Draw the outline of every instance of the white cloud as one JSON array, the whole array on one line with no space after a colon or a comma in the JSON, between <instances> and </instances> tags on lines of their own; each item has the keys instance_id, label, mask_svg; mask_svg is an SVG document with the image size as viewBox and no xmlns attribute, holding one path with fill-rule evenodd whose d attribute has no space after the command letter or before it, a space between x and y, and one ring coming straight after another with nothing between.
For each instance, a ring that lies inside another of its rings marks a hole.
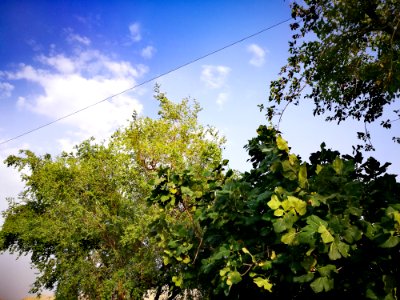
<instances>
[{"instance_id":1,"label":"white cloud","mask_svg":"<svg viewBox=\"0 0 400 300\"><path fill-rule=\"evenodd\" d=\"M249 62L252 65L257 67L261 67L265 62L266 51L258 45L256 44L252 44L247 47L247 51L251 53L252 55L252 57Z\"/></svg>"},{"instance_id":2,"label":"white cloud","mask_svg":"<svg viewBox=\"0 0 400 300\"><path fill-rule=\"evenodd\" d=\"M145 59L149 59L152 58L154 54L156 51L156 49L152 46L148 46L144 48L143 48L141 52L142 57L147 58Z\"/></svg>"},{"instance_id":3,"label":"white cloud","mask_svg":"<svg viewBox=\"0 0 400 300\"><path fill-rule=\"evenodd\" d=\"M226 79L229 74L231 70L230 67L218 65L220 66L208 65L203 65L202 67L201 80L204 81L207 86L214 89L223 87L225 85Z\"/></svg>"},{"instance_id":4,"label":"white cloud","mask_svg":"<svg viewBox=\"0 0 400 300\"><path fill-rule=\"evenodd\" d=\"M17 108L21 109L27 106L26 102L26 98L21 96L20 97L19 96L16 104Z\"/></svg>"},{"instance_id":5,"label":"white cloud","mask_svg":"<svg viewBox=\"0 0 400 300\"><path fill-rule=\"evenodd\" d=\"M14 90L14 86L7 82L0 82L0 99L2 98L6 98L10 97L13 90Z\"/></svg>"},{"instance_id":6,"label":"white cloud","mask_svg":"<svg viewBox=\"0 0 400 300\"><path fill-rule=\"evenodd\" d=\"M129 25L130 36L132 40L132 41L137 42L141 40L140 24L137 22L136 22Z\"/></svg>"},{"instance_id":7,"label":"white cloud","mask_svg":"<svg viewBox=\"0 0 400 300\"><path fill-rule=\"evenodd\" d=\"M40 115L47 116L51 120L57 119L107 98L131 87L136 84L136 79L143 75L148 69L144 66L133 67L129 62L114 60L98 51L88 50L68 57L64 54L49 56L42 55L38 57L41 67L21 64L17 71L7 72L8 80L24 80L38 84L43 89L43 93L29 97L20 97L17 102L18 107L32 111ZM73 127L74 133L74 141L92 136L102 139L107 138L114 129L124 124L131 117L133 109L141 113L142 105L130 93L124 93L60 121ZM66 144L60 135L60 144Z\"/></svg>"},{"instance_id":8,"label":"white cloud","mask_svg":"<svg viewBox=\"0 0 400 300\"><path fill-rule=\"evenodd\" d=\"M222 108L227 101L228 99L228 93L224 92L222 92L218 94L216 102L219 107Z\"/></svg>"},{"instance_id":9,"label":"white cloud","mask_svg":"<svg viewBox=\"0 0 400 300\"><path fill-rule=\"evenodd\" d=\"M86 46L89 46L91 44L91 40L88 37L75 34L71 32L68 36L67 39L69 42L77 42Z\"/></svg>"}]
</instances>

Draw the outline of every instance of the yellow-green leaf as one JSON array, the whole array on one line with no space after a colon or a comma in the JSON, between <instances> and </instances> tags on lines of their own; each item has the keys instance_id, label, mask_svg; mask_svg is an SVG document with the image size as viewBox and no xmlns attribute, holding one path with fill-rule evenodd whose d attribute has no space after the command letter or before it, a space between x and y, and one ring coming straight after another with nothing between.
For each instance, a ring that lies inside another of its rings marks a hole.
<instances>
[{"instance_id":1,"label":"yellow-green leaf","mask_svg":"<svg viewBox=\"0 0 400 300\"><path fill-rule=\"evenodd\" d=\"M173 283L174 281L175 286L179 287L181 286L183 282L183 278L181 276L177 277L179 276L173 276L172 279Z\"/></svg>"},{"instance_id":2,"label":"yellow-green leaf","mask_svg":"<svg viewBox=\"0 0 400 300\"><path fill-rule=\"evenodd\" d=\"M229 286L230 286L239 282L243 279L242 278L239 272L235 270L235 271L230 272L228 275L227 281L226 281Z\"/></svg>"},{"instance_id":3,"label":"yellow-green leaf","mask_svg":"<svg viewBox=\"0 0 400 300\"><path fill-rule=\"evenodd\" d=\"M271 199L267 204L270 208L274 210L278 209L281 204L281 203L278 198L277 195L273 195L272 194Z\"/></svg>"},{"instance_id":4,"label":"yellow-green leaf","mask_svg":"<svg viewBox=\"0 0 400 300\"><path fill-rule=\"evenodd\" d=\"M282 216L284 214L284 210L282 209L278 209L274 211L274 215L277 216Z\"/></svg>"},{"instance_id":5,"label":"yellow-green leaf","mask_svg":"<svg viewBox=\"0 0 400 300\"><path fill-rule=\"evenodd\" d=\"M286 141L279 135L278 135L276 139L277 146L279 150L282 150L288 153L289 151L288 145Z\"/></svg>"},{"instance_id":6,"label":"yellow-green leaf","mask_svg":"<svg viewBox=\"0 0 400 300\"><path fill-rule=\"evenodd\" d=\"M333 162L332 164L333 168L338 175L342 174L343 168L343 160L338 157L336 157L336 158Z\"/></svg>"},{"instance_id":7,"label":"yellow-green leaf","mask_svg":"<svg viewBox=\"0 0 400 300\"><path fill-rule=\"evenodd\" d=\"M306 189L308 188L307 171L306 165L305 163L300 166L298 174L298 178L299 186L304 189Z\"/></svg>"},{"instance_id":8,"label":"yellow-green leaf","mask_svg":"<svg viewBox=\"0 0 400 300\"><path fill-rule=\"evenodd\" d=\"M261 277L257 277L253 279L254 283L259 287L261 287L270 292L272 292L272 286L273 286L269 281L268 279L265 279Z\"/></svg>"},{"instance_id":9,"label":"yellow-green leaf","mask_svg":"<svg viewBox=\"0 0 400 300\"><path fill-rule=\"evenodd\" d=\"M329 231L325 226L321 224L318 229L318 231L321 235L322 240L325 244L330 243L334 241L334 239L332 235Z\"/></svg>"},{"instance_id":10,"label":"yellow-green leaf","mask_svg":"<svg viewBox=\"0 0 400 300\"><path fill-rule=\"evenodd\" d=\"M294 242L296 235L296 230L294 228L290 228L288 232L281 237L281 241L285 244L290 245Z\"/></svg>"}]
</instances>

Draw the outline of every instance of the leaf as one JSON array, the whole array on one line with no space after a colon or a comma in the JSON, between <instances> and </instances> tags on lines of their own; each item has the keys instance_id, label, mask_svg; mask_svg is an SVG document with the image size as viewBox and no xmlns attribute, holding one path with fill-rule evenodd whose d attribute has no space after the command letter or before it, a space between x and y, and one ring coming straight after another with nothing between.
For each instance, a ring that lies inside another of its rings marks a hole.
<instances>
[{"instance_id":1,"label":"leaf","mask_svg":"<svg viewBox=\"0 0 400 300\"><path fill-rule=\"evenodd\" d=\"M289 151L289 150L287 142L279 135L276 137L276 141L278 149L281 150L285 151L287 154Z\"/></svg>"},{"instance_id":2,"label":"leaf","mask_svg":"<svg viewBox=\"0 0 400 300\"><path fill-rule=\"evenodd\" d=\"M242 251L246 254L247 254L251 255L248 249L244 247L243 246Z\"/></svg>"},{"instance_id":3,"label":"leaf","mask_svg":"<svg viewBox=\"0 0 400 300\"><path fill-rule=\"evenodd\" d=\"M300 166L298 174L298 178L299 186L304 189L308 189L307 171L307 168L305 163Z\"/></svg>"},{"instance_id":4,"label":"leaf","mask_svg":"<svg viewBox=\"0 0 400 300\"><path fill-rule=\"evenodd\" d=\"M343 171L343 160L338 157L336 157L332 164L332 166L335 171L338 175L341 175Z\"/></svg>"},{"instance_id":5,"label":"leaf","mask_svg":"<svg viewBox=\"0 0 400 300\"><path fill-rule=\"evenodd\" d=\"M397 246L397 245L400 241L400 238L397 236L390 236L385 242L380 245L379 246L379 247L384 248L391 248Z\"/></svg>"},{"instance_id":6,"label":"leaf","mask_svg":"<svg viewBox=\"0 0 400 300\"><path fill-rule=\"evenodd\" d=\"M296 235L296 229L292 228L290 228L288 233L284 234L281 238L281 240L284 244L291 245L295 239Z\"/></svg>"},{"instance_id":7,"label":"leaf","mask_svg":"<svg viewBox=\"0 0 400 300\"><path fill-rule=\"evenodd\" d=\"M333 272L337 273L337 269L335 265L330 264L325 266L324 266L317 269L319 273L322 277L330 277L331 272Z\"/></svg>"},{"instance_id":8,"label":"leaf","mask_svg":"<svg viewBox=\"0 0 400 300\"><path fill-rule=\"evenodd\" d=\"M284 215L284 210L282 209L277 209L274 211L274 215L279 217Z\"/></svg>"},{"instance_id":9,"label":"leaf","mask_svg":"<svg viewBox=\"0 0 400 300\"><path fill-rule=\"evenodd\" d=\"M242 278L239 272L235 270L236 271L229 272L228 277L226 283L230 286L239 282L243 279Z\"/></svg>"},{"instance_id":10,"label":"leaf","mask_svg":"<svg viewBox=\"0 0 400 300\"><path fill-rule=\"evenodd\" d=\"M295 277L293 279L294 282L302 283L309 282L313 279L314 279L314 273L312 272L311 272L307 273L307 274Z\"/></svg>"},{"instance_id":11,"label":"leaf","mask_svg":"<svg viewBox=\"0 0 400 300\"><path fill-rule=\"evenodd\" d=\"M261 277L257 277L253 279L254 283L259 287L263 287L264 289L270 291L268 292L272 292L272 286L273 286L269 281L268 279L265 279Z\"/></svg>"},{"instance_id":12,"label":"leaf","mask_svg":"<svg viewBox=\"0 0 400 300\"><path fill-rule=\"evenodd\" d=\"M267 204L271 209L275 210L279 208L281 204L281 202L279 200L277 195L273 195L272 194L271 199Z\"/></svg>"},{"instance_id":13,"label":"leaf","mask_svg":"<svg viewBox=\"0 0 400 300\"><path fill-rule=\"evenodd\" d=\"M360 230L355 226L351 226L345 230L343 234L343 236L346 241L347 242L351 244L361 239L363 232Z\"/></svg>"},{"instance_id":14,"label":"leaf","mask_svg":"<svg viewBox=\"0 0 400 300\"><path fill-rule=\"evenodd\" d=\"M323 291L327 291L326 292L332 289L334 285L333 280L328 278L329 277L320 277L316 279L310 284L310 286L313 290L315 293L319 293Z\"/></svg>"},{"instance_id":15,"label":"leaf","mask_svg":"<svg viewBox=\"0 0 400 300\"><path fill-rule=\"evenodd\" d=\"M183 278L181 276L177 277L179 276L173 276L172 278L172 282L174 282L175 286L179 287L181 286L183 282Z\"/></svg>"},{"instance_id":16,"label":"leaf","mask_svg":"<svg viewBox=\"0 0 400 300\"><path fill-rule=\"evenodd\" d=\"M346 257L350 256L349 255L348 252L350 248L350 246L343 242L338 240L336 240L330 245L330 249L328 254L331 260L339 259L341 256Z\"/></svg>"},{"instance_id":17,"label":"leaf","mask_svg":"<svg viewBox=\"0 0 400 300\"><path fill-rule=\"evenodd\" d=\"M322 240L324 244L330 243L334 241L334 239L332 235L325 226L321 224L318 228L318 231L321 235Z\"/></svg>"}]
</instances>

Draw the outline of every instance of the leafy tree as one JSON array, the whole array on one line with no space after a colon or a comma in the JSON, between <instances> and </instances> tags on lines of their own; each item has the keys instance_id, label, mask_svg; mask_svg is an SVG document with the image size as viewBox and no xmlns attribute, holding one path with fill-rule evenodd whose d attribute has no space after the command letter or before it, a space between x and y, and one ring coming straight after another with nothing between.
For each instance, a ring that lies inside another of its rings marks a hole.
<instances>
[{"instance_id":1,"label":"leafy tree","mask_svg":"<svg viewBox=\"0 0 400 300\"><path fill-rule=\"evenodd\" d=\"M185 289L193 286L193 281L197 283L205 298L216 299L227 297L231 299L247 298L256 299L332 299L343 298L397 299L400 274L400 184L396 182L394 175L384 174L388 164L381 166L373 157L364 162L361 154L341 156L338 152L327 149L323 143L321 150L311 155L309 164L290 152L287 144L276 130L261 126L258 131L258 136L249 141L247 147L253 167L240 178L232 177L233 172L223 172L223 165L206 175L207 181L199 181L187 171L175 173L167 169L161 169L157 185L148 201L170 211L177 211L178 220L184 214L191 214L190 221L166 235L167 230L157 231L164 250L164 265L172 265L178 272L170 277L170 284ZM164 222L161 214L157 222Z\"/></svg>"},{"instance_id":2,"label":"leafy tree","mask_svg":"<svg viewBox=\"0 0 400 300\"><path fill-rule=\"evenodd\" d=\"M28 150L21 151L20 156L10 156L4 161L7 165L18 169L25 184L19 203L12 203L4 213L5 221L0 233L0 251L7 250L21 254L31 254L32 263L40 272L32 290L39 293L42 288L55 289L57 299L77 299L82 296L92 299L139 299L149 289L161 289L165 282L166 271L161 268L161 249L152 237L149 225L161 211L147 205L145 200L151 189L150 180L155 177L157 167L166 166L177 172L191 166L195 173L212 168L219 164L223 142L212 128L206 128L198 124L197 118L200 108L197 103L186 100L176 104L167 99L165 95L157 90L156 98L160 104L159 119L155 120L134 115L134 119L126 129L118 130L106 144L97 144L91 139L76 146L74 151L53 158L49 155L39 156Z\"/></svg>"},{"instance_id":3,"label":"leafy tree","mask_svg":"<svg viewBox=\"0 0 400 300\"><path fill-rule=\"evenodd\" d=\"M296 21L290 25L294 35L290 43L288 63L282 68L280 78L271 82L270 95L269 100L274 103L298 103L302 97L312 100L315 104L314 115L319 115L327 112L331 112L327 120L340 122L350 117L368 123L374 122L382 116L386 108L393 107L400 94L400 6L397 0L340 1L320 0L306 0L301 2L294 2L292 6L292 15ZM395 107L393 111L395 116L391 119L382 120L380 124L386 128L391 128L393 122L400 119L400 109ZM361 139L368 141L370 137L367 130L357 134ZM269 119L274 115L275 105L268 108ZM372 149L371 144L367 144L367 149ZM392 138L400 143L399 137ZM391 115L387 113L385 117Z\"/></svg>"}]
</instances>

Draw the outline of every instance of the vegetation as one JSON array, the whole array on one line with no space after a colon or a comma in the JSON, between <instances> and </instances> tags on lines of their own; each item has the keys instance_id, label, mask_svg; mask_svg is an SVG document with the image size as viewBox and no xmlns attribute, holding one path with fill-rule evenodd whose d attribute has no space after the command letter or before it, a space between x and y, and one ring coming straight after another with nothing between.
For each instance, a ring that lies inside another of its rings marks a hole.
<instances>
[{"instance_id":1,"label":"vegetation","mask_svg":"<svg viewBox=\"0 0 400 300\"><path fill-rule=\"evenodd\" d=\"M304 5L294 2L292 8L292 16L296 20L291 26L293 33L290 43L288 63L281 69L281 77L271 83L270 96L269 98L273 105L268 108L268 115L270 119L276 112L274 104L291 103L297 104L302 98L311 100L315 103L314 116L330 112L326 120L341 122L351 117L369 124L378 120L382 126L389 129L395 121L400 120L400 109L394 105L400 94L400 6L397 0L344 1L316 0L304 0ZM358 137L367 142L367 150L372 149L369 132L358 132ZM392 139L400 143L400 138L395 136ZM393 114L388 113L388 109L393 109Z\"/></svg>"},{"instance_id":2,"label":"vegetation","mask_svg":"<svg viewBox=\"0 0 400 300\"><path fill-rule=\"evenodd\" d=\"M41 288L56 289L57 299L76 299L80 294L92 299L111 299L111 295L120 299L141 297L149 288L163 286L166 274L161 268L160 247L153 242L148 225L158 213L157 207L147 207L145 199L150 193L149 180L155 176L157 167L166 166L175 171L182 170L191 165L195 173L205 169L213 168L221 160L221 147L223 142L212 128L204 128L197 123L197 115L200 109L197 103L190 103L187 99L175 105L159 92L156 97L160 105L160 119L135 118L127 129L116 132L107 145L100 145L88 140L79 145L70 153L63 153L54 159L50 155L38 156L28 150L21 151L21 155L7 157L6 164L20 170L26 188L21 194L19 203L11 203L4 215L5 221L0 234L0 249L20 253L31 253L33 265L41 272L34 285L33 292L38 292Z\"/></svg>"},{"instance_id":3,"label":"vegetation","mask_svg":"<svg viewBox=\"0 0 400 300\"><path fill-rule=\"evenodd\" d=\"M149 290L154 291L157 300L165 290L170 299L191 295L191 290L204 299L336 299L341 298L398 299L400 294L400 186L395 176L385 173L389 163L382 165L373 158L364 159L359 147L350 155L343 155L321 144L321 149L311 155L308 162L291 152L287 143L274 127L260 126L255 137L246 145L252 167L250 171L241 174L227 168L227 162L220 157L223 141L212 128L204 127L197 123L198 104L187 100L174 104L157 90L156 97L160 105L159 120L134 116L130 126L116 132L106 144L97 144L92 140L84 141L73 151L53 158L49 155L38 156L28 150L21 151L21 155L7 157L6 164L19 170L26 185L18 203L10 202L0 234L0 250L32 254L32 263L41 272L32 291L39 291L43 288L56 288L56 299L139 299ZM293 4L293 17L300 17L302 22L292 24L292 29L298 32L290 43L290 58L279 80L272 82L270 100L277 104L282 102L297 103L305 91L305 97L313 99L316 105L314 113L334 112L328 119L340 122L349 117L372 123L381 116L385 107L394 103L399 94L399 8L396 1L327 1L308 0L305 5ZM298 47L297 42L313 32L317 40L306 40ZM270 119L277 113L272 105L267 111ZM390 127L391 121L384 121L381 126Z\"/></svg>"},{"instance_id":4,"label":"vegetation","mask_svg":"<svg viewBox=\"0 0 400 300\"><path fill-rule=\"evenodd\" d=\"M187 172L173 174L167 169L160 170L160 175L150 200L169 212L178 212L178 216L189 214L191 222L181 223L165 226L164 216L160 214L156 223L157 236L164 250L164 265L179 271L170 278L170 283L184 289L198 286L206 298L222 299L225 295L231 299L246 297L253 299L336 299L341 296L376 299L396 299L400 282L399 254L400 244L400 184L396 182L394 175L384 174L388 163L382 166L372 158L363 163L360 152L353 156L341 156L338 152L327 149L322 145L321 150L310 156L310 163L303 162L298 156L291 154L286 143L275 129L260 126L257 137L252 139L247 146L254 168L238 179L232 178L233 172L229 171L221 178L221 167L209 174L206 187Z\"/></svg>"}]
</instances>

